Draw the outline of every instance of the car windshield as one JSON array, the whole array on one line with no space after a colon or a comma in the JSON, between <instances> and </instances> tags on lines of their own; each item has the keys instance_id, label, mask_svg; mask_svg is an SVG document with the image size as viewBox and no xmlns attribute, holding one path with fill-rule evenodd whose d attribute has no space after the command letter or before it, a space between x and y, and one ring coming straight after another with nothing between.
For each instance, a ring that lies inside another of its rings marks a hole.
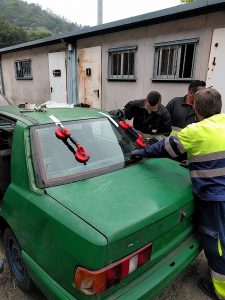
<instances>
[{"instance_id":1,"label":"car windshield","mask_svg":"<svg viewBox=\"0 0 225 300\"><path fill-rule=\"evenodd\" d=\"M64 122L63 125L70 130L72 137L84 148L90 152L90 158L86 164L81 163L76 160L74 155L62 141L56 137L55 132L56 127L51 124L32 128L32 149L34 160L35 170L38 186L50 186L79 180L104 174L122 168L127 165L130 160L130 152L136 148L134 142L124 129L121 128L106 118L99 119L91 119L68 122ZM76 149L76 147L71 143L70 144Z\"/></svg>"}]
</instances>

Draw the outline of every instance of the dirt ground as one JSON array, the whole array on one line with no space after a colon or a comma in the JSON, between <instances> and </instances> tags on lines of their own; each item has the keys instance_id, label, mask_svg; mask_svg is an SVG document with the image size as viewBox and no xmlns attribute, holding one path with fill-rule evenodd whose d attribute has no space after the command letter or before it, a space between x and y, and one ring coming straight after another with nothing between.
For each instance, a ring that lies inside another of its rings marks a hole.
<instances>
[{"instance_id":1,"label":"dirt ground","mask_svg":"<svg viewBox=\"0 0 225 300\"><path fill-rule=\"evenodd\" d=\"M210 300L210 298L204 295L198 288L197 283L198 278L207 273L207 266L205 258L202 252L195 261L189 266L181 277L180 277L158 297L155 300ZM38 290L32 294L26 294L19 289L16 285L11 276L9 270L8 265L9 264L5 263L5 267L4 271L0 276L0 300L46 300L46 299ZM0 237L0 258L3 258L5 262L5 255L3 249L3 243L1 235ZM152 300L154 299L145 299L148 300Z\"/></svg>"}]
</instances>

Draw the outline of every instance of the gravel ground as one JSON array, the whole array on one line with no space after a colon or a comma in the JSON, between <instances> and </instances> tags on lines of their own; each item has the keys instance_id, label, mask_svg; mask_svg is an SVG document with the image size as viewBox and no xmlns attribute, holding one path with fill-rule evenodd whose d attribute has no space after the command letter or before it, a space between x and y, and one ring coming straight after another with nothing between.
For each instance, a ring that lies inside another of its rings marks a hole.
<instances>
[{"instance_id":1,"label":"gravel ground","mask_svg":"<svg viewBox=\"0 0 225 300\"><path fill-rule=\"evenodd\" d=\"M155 300L208 300L212 299L203 294L198 288L197 283L198 278L207 273L207 263L202 252L198 257L174 283L169 287L159 296ZM46 300L46 299L38 290L34 293L30 294L26 294L19 289L16 285L11 276L9 270L8 265L6 262L4 271L0 276L0 300ZM0 258L2 258L6 261L3 249L3 244L1 236L0 239ZM154 300L152 299L145 299L148 300Z\"/></svg>"}]
</instances>

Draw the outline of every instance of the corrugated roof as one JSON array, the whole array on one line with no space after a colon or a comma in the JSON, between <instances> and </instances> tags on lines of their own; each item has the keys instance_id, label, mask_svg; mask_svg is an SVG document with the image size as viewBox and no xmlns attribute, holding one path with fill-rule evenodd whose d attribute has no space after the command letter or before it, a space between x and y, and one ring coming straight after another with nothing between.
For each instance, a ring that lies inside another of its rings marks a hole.
<instances>
[{"instance_id":1,"label":"corrugated roof","mask_svg":"<svg viewBox=\"0 0 225 300\"><path fill-rule=\"evenodd\" d=\"M69 41L97 35L109 33L119 31L150 25L171 21L195 16L218 11L225 10L225 0L198 0L188 4L183 4L169 8L128 18L100 25L77 30L73 31L63 34L55 36L45 38L21 44L13 46L0 49L0 53L14 52L12 51L27 49L56 43L62 41Z\"/></svg>"}]
</instances>

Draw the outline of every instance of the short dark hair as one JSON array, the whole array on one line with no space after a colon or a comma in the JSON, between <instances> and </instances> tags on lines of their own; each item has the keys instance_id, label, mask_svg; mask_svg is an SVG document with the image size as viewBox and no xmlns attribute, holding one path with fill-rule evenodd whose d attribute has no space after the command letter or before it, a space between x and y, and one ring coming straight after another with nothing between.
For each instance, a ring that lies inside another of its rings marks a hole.
<instances>
[{"instance_id":1,"label":"short dark hair","mask_svg":"<svg viewBox=\"0 0 225 300\"><path fill-rule=\"evenodd\" d=\"M201 116L205 118L212 116L221 112L222 104L221 94L215 89L211 88L206 88L208 89L204 89L197 92L194 105L195 107L196 112Z\"/></svg>"},{"instance_id":2,"label":"short dark hair","mask_svg":"<svg viewBox=\"0 0 225 300\"><path fill-rule=\"evenodd\" d=\"M161 94L159 92L155 91L151 91L147 96L146 99L151 106L154 106L161 102Z\"/></svg>"},{"instance_id":3,"label":"short dark hair","mask_svg":"<svg viewBox=\"0 0 225 300\"><path fill-rule=\"evenodd\" d=\"M205 81L195 80L193 81L191 81L188 87L188 91L197 92L199 86L204 87L206 86L206 82Z\"/></svg>"}]
</instances>

